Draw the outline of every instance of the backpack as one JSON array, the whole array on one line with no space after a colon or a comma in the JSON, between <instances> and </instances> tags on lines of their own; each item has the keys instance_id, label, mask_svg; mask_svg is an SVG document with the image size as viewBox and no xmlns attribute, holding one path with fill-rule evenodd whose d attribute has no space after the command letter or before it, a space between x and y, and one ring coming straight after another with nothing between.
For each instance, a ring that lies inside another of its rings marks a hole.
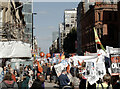
<instances>
[{"instance_id":1,"label":"backpack","mask_svg":"<svg viewBox=\"0 0 120 89\"><path fill-rule=\"evenodd\" d=\"M14 87L15 82L12 82L14 83L10 86L9 86L4 82L3 82L7 88L8 89L13 89Z\"/></svg>"}]
</instances>

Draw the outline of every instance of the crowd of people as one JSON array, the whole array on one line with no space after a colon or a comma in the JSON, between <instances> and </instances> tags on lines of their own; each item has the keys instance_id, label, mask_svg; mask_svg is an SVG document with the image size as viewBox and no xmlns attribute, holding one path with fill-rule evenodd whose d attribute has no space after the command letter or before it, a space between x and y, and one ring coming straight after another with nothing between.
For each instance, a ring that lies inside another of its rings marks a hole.
<instances>
[{"instance_id":1,"label":"crowd of people","mask_svg":"<svg viewBox=\"0 0 120 89\"><path fill-rule=\"evenodd\" d=\"M3 74L3 79L0 84L0 89L45 89L45 81L50 83L54 83L53 82L59 85L59 89L120 89L120 76L114 77L110 76L110 74L108 74L104 75L103 79L98 79L100 80L95 83L97 84L90 85L86 78L84 77L82 73L79 73L79 67L77 66L72 65L69 72L66 69L68 68L63 69L60 75L58 76L57 74L54 65L55 67L56 63L51 64L48 60L48 63L44 63L38 62L40 63L43 70L41 73L38 69L38 66L36 62L36 60L33 64L33 66L31 65L27 65L21 64L19 65L19 69L15 66L14 70L9 63L8 65L7 65L2 68L3 69L2 76ZM71 78L70 80L69 74L72 74Z\"/></svg>"}]
</instances>

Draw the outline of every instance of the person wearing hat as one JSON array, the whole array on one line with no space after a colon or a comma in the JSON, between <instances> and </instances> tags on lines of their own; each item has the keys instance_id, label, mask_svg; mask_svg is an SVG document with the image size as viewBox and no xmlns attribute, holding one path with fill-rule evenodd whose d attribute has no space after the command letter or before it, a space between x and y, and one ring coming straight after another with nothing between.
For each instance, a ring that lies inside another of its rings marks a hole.
<instances>
[{"instance_id":1,"label":"person wearing hat","mask_svg":"<svg viewBox=\"0 0 120 89\"><path fill-rule=\"evenodd\" d=\"M68 84L70 81L67 75L66 76L67 73L65 69L63 70L62 71L62 72L58 79L59 83L59 88L61 89L65 86L68 86ZM66 87L66 89L67 89L67 88Z\"/></svg>"}]
</instances>

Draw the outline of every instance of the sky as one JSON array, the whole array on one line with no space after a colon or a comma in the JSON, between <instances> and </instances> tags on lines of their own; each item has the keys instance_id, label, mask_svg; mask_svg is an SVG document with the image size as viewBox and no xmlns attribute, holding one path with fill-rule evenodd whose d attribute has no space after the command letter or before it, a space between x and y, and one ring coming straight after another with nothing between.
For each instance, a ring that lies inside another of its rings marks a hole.
<instances>
[{"instance_id":1,"label":"sky","mask_svg":"<svg viewBox=\"0 0 120 89\"><path fill-rule=\"evenodd\" d=\"M77 2L34 2L33 5L33 12L38 14L36 15L34 15L33 18L33 24L35 28L34 30L34 34L36 37L38 43L38 47L42 48L41 49L41 51L45 52L43 53L47 53L49 52L49 48L52 44L52 33L59 30L59 24L63 22L64 21L63 16L64 18L64 10L67 9L77 8L77 7L79 3Z\"/></svg>"}]
</instances>

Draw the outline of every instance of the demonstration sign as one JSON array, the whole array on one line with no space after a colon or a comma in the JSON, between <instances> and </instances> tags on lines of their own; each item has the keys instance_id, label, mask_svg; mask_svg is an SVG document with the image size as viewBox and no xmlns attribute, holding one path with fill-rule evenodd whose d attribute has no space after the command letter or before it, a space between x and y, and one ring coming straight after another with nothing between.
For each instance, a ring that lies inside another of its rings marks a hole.
<instances>
[{"instance_id":1,"label":"demonstration sign","mask_svg":"<svg viewBox=\"0 0 120 89\"><path fill-rule=\"evenodd\" d=\"M118 54L111 54L111 75L119 75L120 73L120 54L116 55Z\"/></svg>"}]
</instances>

